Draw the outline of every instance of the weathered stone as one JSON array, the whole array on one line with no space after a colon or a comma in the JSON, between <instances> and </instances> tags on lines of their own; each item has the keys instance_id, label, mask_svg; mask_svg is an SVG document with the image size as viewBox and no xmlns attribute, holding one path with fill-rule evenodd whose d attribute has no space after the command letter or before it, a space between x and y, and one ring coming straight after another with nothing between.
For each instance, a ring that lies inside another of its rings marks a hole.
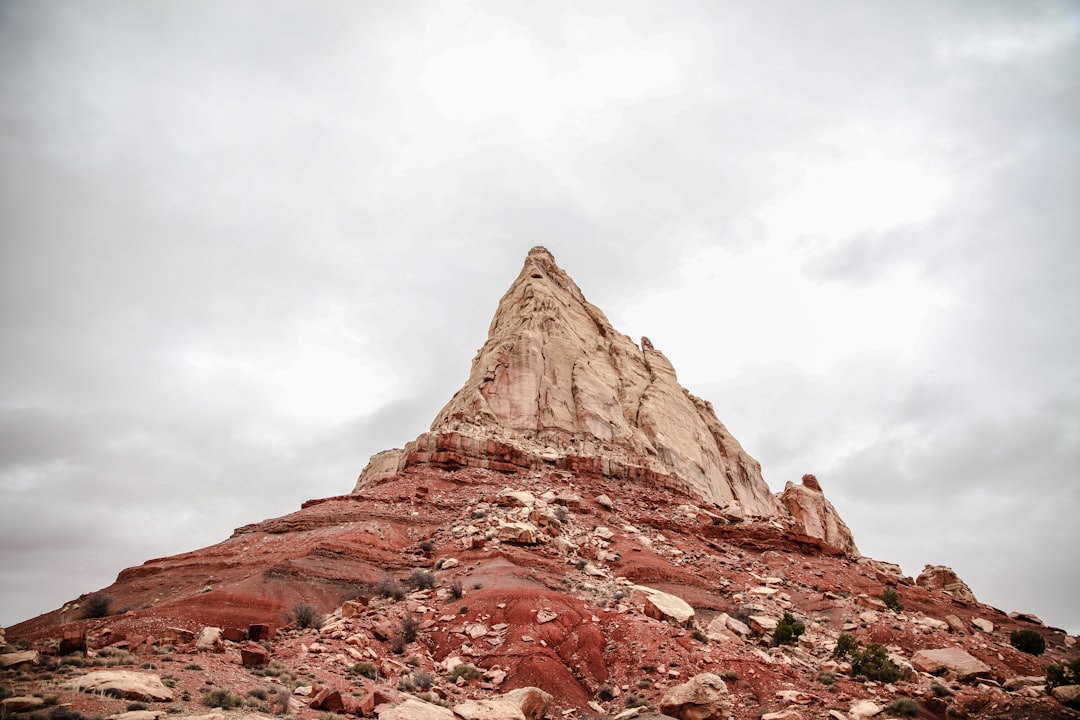
<instances>
[{"instance_id":1,"label":"weathered stone","mask_svg":"<svg viewBox=\"0 0 1080 720\"><path fill-rule=\"evenodd\" d=\"M36 664L40 663L40 655L37 651L31 650L0 654L0 668L16 668L23 665Z\"/></svg>"},{"instance_id":2,"label":"weathered stone","mask_svg":"<svg viewBox=\"0 0 1080 720\"><path fill-rule=\"evenodd\" d=\"M645 613L651 617L671 622L679 626L686 626L693 620L695 613L692 607L682 599L676 596L645 586L638 585L633 588L632 602L643 604Z\"/></svg>"},{"instance_id":3,"label":"weathered stone","mask_svg":"<svg viewBox=\"0 0 1080 720\"><path fill-rule=\"evenodd\" d=\"M525 716L517 705L511 701L499 698L481 700L471 700L455 705L453 709L455 715L465 720L525 720Z\"/></svg>"},{"instance_id":4,"label":"weathered stone","mask_svg":"<svg viewBox=\"0 0 1080 720\"><path fill-rule=\"evenodd\" d=\"M1051 693L1054 698L1067 706L1075 708L1080 708L1080 685L1066 685L1054 688Z\"/></svg>"},{"instance_id":5,"label":"weathered stone","mask_svg":"<svg viewBox=\"0 0 1080 720\"><path fill-rule=\"evenodd\" d=\"M536 544L540 533L538 528L530 523L520 522L511 522L500 525L499 530L499 536L502 541L520 544Z\"/></svg>"},{"instance_id":6,"label":"weathered stone","mask_svg":"<svg viewBox=\"0 0 1080 720\"><path fill-rule=\"evenodd\" d=\"M757 615L748 616L748 624L751 629L757 633L764 635L773 633L778 625L778 619L769 616Z\"/></svg>"},{"instance_id":7,"label":"weathered stone","mask_svg":"<svg viewBox=\"0 0 1080 720\"><path fill-rule=\"evenodd\" d=\"M994 625L991 621L981 618L973 618L971 621L972 625L981 631L988 634L992 633L994 630Z\"/></svg>"},{"instance_id":8,"label":"weathered stone","mask_svg":"<svg viewBox=\"0 0 1080 720\"><path fill-rule=\"evenodd\" d=\"M988 675L992 669L976 658L960 648L943 648L939 649L921 650L912 655L911 664L915 670L932 674L951 673L961 680Z\"/></svg>"},{"instance_id":9,"label":"weathered stone","mask_svg":"<svg viewBox=\"0 0 1080 720\"><path fill-rule=\"evenodd\" d=\"M1019 620L1040 626L1044 625L1043 621L1035 615L1031 613L1015 612L1009 612L1009 617L1013 619Z\"/></svg>"},{"instance_id":10,"label":"weathered stone","mask_svg":"<svg viewBox=\"0 0 1080 720\"><path fill-rule=\"evenodd\" d=\"M831 503L825 497L816 478L812 475L804 475L800 486L788 481L779 498L797 524L798 528L807 535L820 539L852 556L856 556L860 554L854 542L852 534Z\"/></svg>"},{"instance_id":11,"label":"weathered stone","mask_svg":"<svg viewBox=\"0 0 1080 720\"><path fill-rule=\"evenodd\" d=\"M870 700L861 700L853 704L848 713L850 720L864 720L867 718L874 717L880 713L882 708Z\"/></svg>"},{"instance_id":12,"label":"weathered stone","mask_svg":"<svg viewBox=\"0 0 1080 720\"><path fill-rule=\"evenodd\" d=\"M404 702L378 713L379 720L454 720L454 713L449 709L413 698L407 698Z\"/></svg>"},{"instance_id":13,"label":"weathered stone","mask_svg":"<svg viewBox=\"0 0 1080 720\"><path fill-rule=\"evenodd\" d=\"M196 643L197 650L209 650L217 648L221 643L222 628L208 626L203 628Z\"/></svg>"},{"instance_id":14,"label":"weathered stone","mask_svg":"<svg viewBox=\"0 0 1080 720\"><path fill-rule=\"evenodd\" d=\"M309 705L312 709L336 712L343 710L345 706L340 691L329 688L323 688L310 700Z\"/></svg>"},{"instance_id":15,"label":"weathered stone","mask_svg":"<svg viewBox=\"0 0 1080 720\"><path fill-rule=\"evenodd\" d=\"M670 688L661 699L660 708L663 714L682 720L719 720L726 717L730 709L730 702L726 685L720 677L711 673L703 673L693 677L687 682Z\"/></svg>"},{"instance_id":16,"label":"weathered stone","mask_svg":"<svg viewBox=\"0 0 1080 720\"><path fill-rule=\"evenodd\" d=\"M270 659L270 652L262 646L253 642L247 642L241 649L241 660L243 665L247 667L259 667L267 664Z\"/></svg>"},{"instance_id":17,"label":"weathered stone","mask_svg":"<svg viewBox=\"0 0 1080 720\"><path fill-rule=\"evenodd\" d=\"M15 696L3 699L0 703L1 708L5 717L9 713L19 713L26 712L42 708L45 702L43 698L31 696Z\"/></svg>"},{"instance_id":18,"label":"weathered stone","mask_svg":"<svg viewBox=\"0 0 1080 720\"><path fill-rule=\"evenodd\" d=\"M553 698L550 694L536 687L527 686L513 690L498 697L509 702L514 703L527 720L539 720L544 717L548 705Z\"/></svg>"},{"instance_id":19,"label":"weathered stone","mask_svg":"<svg viewBox=\"0 0 1080 720\"><path fill-rule=\"evenodd\" d=\"M174 627L167 627L163 634L163 640L172 644L184 644L189 643L195 640L196 634L192 631L184 628Z\"/></svg>"},{"instance_id":20,"label":"weathered stone","mask_svg":"<svg viewBox=\"0 0 1080 720\"><path fill-rule=\"evenodd\" d=\"M951 568L941 565L928 565L924 566L923 570L916 579L916 584L930 590L939 590L945 592L959 600L967 602L975 602L975 596L965 582L959 578Z\"/></svg>"},{"instance_id":21,"label":"weathered stone","mask_svg":"<svg viewBox=\"0 0 1080 720\"><path fill-rule=\"evenodd\" d=\"M225 627L222 632L222 639L226 641L236 643L243 642L247 637L246 631L242 629L233 627Z\"/></svg>"},{"instance_id":22,"label":"weathered stone","mask_svg":"<svg viewBox=\"0 0 1080 720\"><path fill-rule=\"evenodd\" d=\"M612 501L609 496L605 494L602 494L596 497L596 502L605 508L609 510L613 509L614 505Z\"/></svg>"},{"instance_id":23,"label":"weathered stone","mask_svg":"<svg viewBox=\"0 0 1080 720\"><path fill-rule=\"evenodd\" d=\"M72 687L82 692L99 693L115 697L146 702L155 701L172 701L173 691L163 685L159 676L152 674L129 671L96 671L77 678L71 683Z\"/></svg>"},{"instance_id":24,"label":"weathered stone","mask_svg":"<svg viewBox=\"0 0 1080 720\"><path fill-rule=\"evenodd\" d=\"M788 708L783 710L762 714L759 720L801 720L802 716L799 711L793 708Z\"/></svg>"},{"instance_id":25,"label":"weathered stone","mask_svg":"<svg viewBox=\"0 0 1080 720\"><path fill-rule=\"evenodd\" d=\"M248 639L257 642L261 640L270 640L274 634L271 625L260 623L249 625L248 634Z\"/></svg>"},{"instance_id":26,"label":"weathered stone","mask_svg":"<svg viewBox=\"0 0 1080 720\"><path fill-rule=\"evenodd\" d=\"M79 652L86 652L87 647L85 630L77 628L65 628L58 650L60 655L67 655Z\"/></svg>"},{"instance_id":27,"label":"weathered stone","mask_svg":"<svg viewBox=\"0 0 1080 720\"><path fill-rule=\"evenodd\" d=\"M967 629L963 622L955 614L949 614L945 616L945 621L952 631L958 634L967 634Z\"/></svg>"}]
</instances>

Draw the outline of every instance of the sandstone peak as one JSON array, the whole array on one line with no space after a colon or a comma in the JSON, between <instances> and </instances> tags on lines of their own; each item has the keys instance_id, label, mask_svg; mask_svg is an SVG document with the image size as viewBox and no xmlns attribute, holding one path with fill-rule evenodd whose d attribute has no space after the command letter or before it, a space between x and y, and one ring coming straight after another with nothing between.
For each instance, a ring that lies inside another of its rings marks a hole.
<instances>
[{"instance_id":1,"label":"sandstone peak","mask_svg":"<svg viewBox=\"0 0 1080 720\"><path fill-rule=\"evenodd\" d=\"M541 246L531 249L518 276L499 302L486 342L474 358L469 378L433 421L429 432L392 457L375 458L357 482L357 490L410 465L435 461L504 469L545 466L573 470L592 470L608 476L651 481L679 489L735 513L770 517L785 514L762 477L759 465L718 420L711 405L681 387L671 362L644 337L640 346L614 328L600 309L588 302L579 287L556 263L553 255Z\"/></svg>"}]
</instances>

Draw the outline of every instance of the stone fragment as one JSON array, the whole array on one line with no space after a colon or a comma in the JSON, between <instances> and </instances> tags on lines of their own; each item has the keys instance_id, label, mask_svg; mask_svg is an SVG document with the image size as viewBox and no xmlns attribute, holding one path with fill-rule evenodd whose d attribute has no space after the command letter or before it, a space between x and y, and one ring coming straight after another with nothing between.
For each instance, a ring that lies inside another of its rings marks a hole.
<instances>
[{"instance_id":1,"label":"stone fragment","mask_svg":"<svg viewBox=\"0 0 1080 720\"><path fill-rule=\"evenodd\" d=\"M861 700L853 704L848 713L850 720L863 720L878 715L883 709L871 700Z\"/></svg>"},{"instance_id":2,"label":"stone fragment","mask_svg":"<svg viewBox=\"0 0 1080 720\"><path fill-rule=\"evenodd\" d=\"M128 711L108 716L108 720L159 720L168 713L164 710L136 710L134 711ZM195 720L194 717L188 716L187 720ZM219 714L215 720L222 720Z\"/></svg>"},{"instance_id":3,"label":"stone fragment","mask_svg":"<svg viewBox=\"0 0 1080 720\"><path fill-rule=\"evenodd\" d=\"M637 585L633 587L632 603L643 603L646 615L659 619L668 621L679 626L686 626L693 620L695 613L692 607L681 598L646 586Z\"/></svg>"},{"instance_id":4,"label":"stone fragment","mask_svg":"<svg viewBox=\"0 0 1080 720\"><path fill-rule=\"evenodd\" d=\"M920 650L913 655L910 662L915 670L932 674L941 674L945 672L950 672L960 680L989 675L991 668L976 658L960 648L951 647L938 649Z\"/></svg>"},{"instance_id":5,"label":"stone fragment","mask_svg":"<svg viewBox=\"0 0 1080 720\"><path fill-rule=\"evenodd\" d=\"M538 542L539 530L536 526L525 522L508 522L499 526L499 536L501 540L512 543L521 544L535 544Z\"/></svg>"},{"instance_id":6,"label":"stone fragment","mask_svg":"<svg viewBox=\"0 0 1080 720\"><path fill-rule=\"evenodd\" d=\"M312 709L336 712L343 710L345 705L340 691L328 688L323 688L310 700L309 705Z\"/></svg>"},{"instance_id":7,"label":"stone fragment","mask_svg":"<svg viewBox=\"0 0 1080 720\"><path fill-rule=\"evenodd\" d=\"M965 582L959 578L951 568L941 565L931 565L927 564L916 579L916 585L931 590L937 590L945 592L959 600L967 602L976 602L975 596Z\"/></svg>"},{"instance_id":8,"label":"stone fragment","mask_svg":"<svg viewBox=\"0 0 1080 720\"><path fill-rule=\"evenodd\" d=\"M77 628L65 628L58 650L59 654L63 656L79 652L86 652L87 647L85 630Z\"/></svg>"},{"instance_id":9,"label":"stone fragment","mask_svg":"<svg viewBox=\"0 0 1080 720\"><path fill-rule=\"evenodd\" d=\"M257 642L261 640L270 640L273 635L273 631L270 625L259 623L250 625L248 631L248 639Z\"/></svg>"},{"instance_id":10,"label":"stone fragment","mask_svg":"<svg viewBox=\"0 0 1080 720\"><path fill-rule=\"evenodd\" d=\"M783 710L762 714L759 720L801 720L802 716L799 711L793 708L788 708Z\"/></svg>"},{"instance_id":11,"label":"stone fragment","mask_svg":"<svg viewBox=\"0 0 1080 720\"><path fill-rule=\"evenodd\" d=\"M981 618L972 618L972 625L981 631L988 634L993 633L994 629L994 625L991 621Z\"/></svg>"},{"instance_id":12,"label":"stone fragment","mask_svg":"<svg viewBox=\"0 0 1080 720\"><path fill-rule=\"evenodd\" d=\"M435 704L426 702L410 697L401 703L378 713L379 720L454 720L455 716L452 710Z\"/></svg>"},{"instance_id":13,"label":"stone fragment","mask_svg":"<svg viewBox=\"0 0 1080 720\"><path fill-rule=\"evenodd\" d=\"M233 627L225 627L222 632L222 639L229 642L238 643L247 639L246 631L242 629Z\"/></svg>"},{"instance_id":14,"label":"stone fragment","mask_svg":"<svg viewBox=\"0 0 1080 720\"><path fill-rule=\"evenodd\" d=\"M1030 613L1014 612L1010 612L1008 617L1041 626L1044 625L1043 621L1035 615Z\"/></svg>"},{"instance_id":15,"label":"stone fragment","mask_svg":"<svg viewBox=\"0 0 1080 720\"><path fill-rule=\"evenodd\" d=\"M815 701L815 697L799 690L782 690L775 692L775 696L785 703L801 705L807 705Z\"/></svg>"},{"instance_id":16,"label":"stone fragment","mask_svg":"<svg viewBox=\"0 0 1080 720\"><path fill-rule=\"evenodd\" d=\"M711 673L703 673L695 676L685 683L670 688L663 696L660 707L662 713L680 720L720 720L728 715L731 706L726 685L720 677Z\"/></svg>"},{"instance_id":17,"label":"stone fragment","mask_svg":"<svg viewBox=\"0 0 1080 720\"><path fill-rule=\"evenodd\" d=\"M769 616L757 615L751 615L747 620L749 627L757 633L763 635L772 634L775 630L778 624L778 619Z\"/></svg>"},{"instance_id":18,"label":"stone fragment","mask_svg":"<svg viewBox=\"0 0 1080 720\"><path fill-rule=\"evenodd\" d=\"M453 709L455 715L465 720L525 720L525 717L515 703L504 699L495 698L480 700L471 700L455 705Z\"/></svg>"},{"instance_id":19,"label":"stone fragment","mask_svg":"<svg viewBox=\"0 0 1080 720\"><path fill-rule=\"evenodd\" d=\"M609 496L605 494L602 494L596 497L596 502L608 510L612 510L615 506Z\"/></svg>"},{"instance_id":20,"label":"stone fragment","mask_svg":"<svg viewBox=\"0 0 1080 720\"><path fill-rule=\"evenodd\" d=\"M539 720L544 717L547 708L552 699L550 694L536 687L528 686L510 691L499 697L515 703L527 720Z\"/></svg>"},{"instance_id":21,"label":"stone fragment","mask_svg":"<svg viewBox=\"0 0 1080 720\"><path fill-rule=\"evenodd\" d=\"M536 620L538 624L543 624L555 620L558 616L557 612L547 609L541 609L536 614Z\"/></svg>"},{"instance_id":22,"label":"stone fragment","mask_svg":"<svg viewBox=\"0 0 1080 720\"><path fill-rule=\"evenodd\" d=\"M966 627L959 617L953 614L949 614L945 616L945 621L953 632L963 635L968 633Z\"/></svg>"},{"instance_id":23,"label":"stone fragment","mask_svg":"<svg viewBox=\"0 0 1080 720\"><path fill-rule=\"evenodd\" d=\"M242 646L240 651L242 664L246 667L260 667L267 664L270 659L270 652L262 646L257 643L249 641Z\"/></svg>"},{"instance_id":24,"label":"stone fragment","mask_svg":"<svg viewBox=\"0 0 1080 720\"><path fill-rule=\"evenodd\" d=\"M530 508L536 505L537 499L530 493L526 491L517 491L506 489L498 495L498 504L510 507L525 507Z\"/></svg>"},{"instance_id":25,"label":"stone fragment","mask_svg":"<svg viewBox=\"0 0 1080 720\"><path fill-rule=\"evenodd\" d=\"M164 686L159 676L153 674L128 671L95 671L77 678L70 685L75 689L83 692L103 694L124 699L147 702L156 701L170 701L174 698L172 690Z\"/></svg>"},{"instance_id":26,"label":"stone fragment","mask_svg":"<svg viewBox=\"0 0 1080 720\"><path fill-rule=\"evenodd\" d=\"M1066 706L1080 709L1080 685L1067 685L1054 688L1051 693L1054 698Z\"/></svg>"}]
</instances>

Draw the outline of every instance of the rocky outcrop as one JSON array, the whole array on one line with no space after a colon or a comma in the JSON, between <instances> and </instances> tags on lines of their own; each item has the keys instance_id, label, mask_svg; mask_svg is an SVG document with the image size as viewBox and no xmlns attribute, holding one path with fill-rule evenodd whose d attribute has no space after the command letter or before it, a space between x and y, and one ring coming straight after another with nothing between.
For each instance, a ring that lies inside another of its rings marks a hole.
<instances>
[{"instance_id":1,"label":"rocky outcrop","mask_svg":"<svg viewBox=\"0 0 1080 720\"><path fill-rule=\"evenodd\" d=\"M958 600L969 602L976 602L976 598L970 588L951 568L941 565L925 565L923 570L916 579L916 585L931 590L939 590L947 593Z\"/></svg>"},{"instance_id":2,"label":"rocky outcrop","mask_svg":"<svg viewBox=\"0 0 1080 720\"><path fill-rule=\"evenodd\" d=\"M947 672L960 680L989 675L991 668L962 649L953 647L949 648L920 650L911 657L911 664L915 670L937 675Z\"/></svg>"},{"instance_id":3,"label":"rocky outcrop","mask_svg":"<svg viewBox=\"0 0 1080 720\"><path fill-rule=\"evenodd\" d=\"M730 702L727 687L721 677L711 673L702 673L691 678L688 682L672 687L661 700L660 709L663 714L681 720L718 720L727 716L730 706Z\"/></svg>"},{"instance_id":4,"label":"rocky outcrop","mask_svg":"<svg viewBox=\"0 0 1080 720\"><path fill-rule=\"evenodd\" d=\"M825 497L815 476L808 474L803 476L801 486L788 481L783 492L779 496L780 501L787 509L801 531L806 534L820 539L842 550L849 555L858 557L859 553L851 532L833 506Z\"/></svg>"},{"instance_id":5,"label":"rocky outcrop","mask_svg":"<svg viewBox=\"0 0 1080 720\"><path fill-rule=\"evenodd\" d=\"M628 480L661 480L724 508L729 506L750 515L769 517L785 514L761 477L759 463L750 457L716 417L711 405L681 388L670 361L643 337L640 347L614 329L601 311L590 303L545 248L531 249L521 273L499 303L487 340L474 359L469 379L435 418L428 438L423 436L402 451L375 456L357 482L357 490L367 487L397 468L433 461L509 471L546 465L577 471L591 471ZM439 436L454 437L448 443Z\"/></svg>"},{"instance_id":6,"label":"rocky outcrop","mask_svg":"<svg viewBox=\"0 0 1080 720\"><path fill-rule=\"evenodd\" d=\"M91 693L98 693L126 699L146 702L157 701L170 701L174 698L172 690L165 686L158 675L128 671L98 671L89 673L74 680L71 686L81 691Z\"/></svg>"}]
</instances>

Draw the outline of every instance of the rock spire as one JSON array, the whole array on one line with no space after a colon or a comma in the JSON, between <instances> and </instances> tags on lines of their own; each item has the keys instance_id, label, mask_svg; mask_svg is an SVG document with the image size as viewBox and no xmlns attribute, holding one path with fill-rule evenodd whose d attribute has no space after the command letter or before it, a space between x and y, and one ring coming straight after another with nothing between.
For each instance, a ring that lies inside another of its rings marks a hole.
<instances>
[{"instance_id":1,"label":"rock spire","mask_svg":"<svg viewBox=\"0 0 1080 720\"><path fill-rule=\"evenodd\" d=\"M436 417L429 432L402 450L378 454L358 480L357 489L411 464L435 461L508 469L512 466L544 467L597 471L612 476L655 481L684 490L735 515L776 516L786 514L762 478L759 463L746 453L715 415L711 405L680 387L671 362L644 337L640 346L616 330L600 310L588 302L574 281L558 266L549 250L538 246L529 252L520 274L502 298L490 326L487 340L474 359L468 380Z\"/></svg>"}]
</instances>

